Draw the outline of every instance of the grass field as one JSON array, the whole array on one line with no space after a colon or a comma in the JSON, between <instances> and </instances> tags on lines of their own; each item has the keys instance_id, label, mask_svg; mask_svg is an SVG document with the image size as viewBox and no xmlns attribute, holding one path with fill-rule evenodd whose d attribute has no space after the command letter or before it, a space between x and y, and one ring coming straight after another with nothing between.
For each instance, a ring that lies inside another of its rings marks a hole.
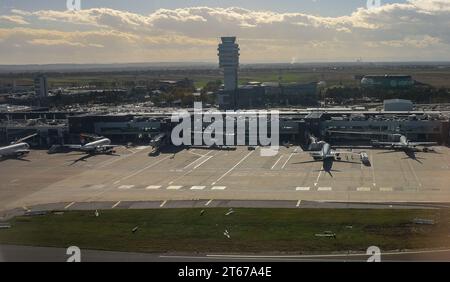
<instances>
[{"instance_id":1,"label":"grass field","mask_svg":"<svg viewBox=\"0 0 450 282\"><path fill-rule=\"evenodd\" d=\"M227 209L208 209L202 216L199 209L165 209L163 210L115 210L101 211L99 217L95 217L93 212L69 212L33 217L18 217L10 221L12 228L0 230L0 244L12 244L63 247L74 245L87 249L146 252L209 252L244 253L267 252L311 253L341 251L363 251L373 244L385 250L450 247L449 233L450 215L449 210L366 210L272 209L236 209L234 214L226 216ZM433 225L416 225L411 222L415 218L433 219L437 222ZM336 233L336 238L318 237L314 234L330 231ZM223 234L225 230L229 231L230 239ZM134 234L131 230L137 226L138 230Z\"/></svg>"},{"instance_id":2,"label":"grass field","mask_svg":"<svg viewBox=\"0 0 450 282\"><path fill-rule=\"evenodd\" d=\"M437 87L450 87L450 82L449 78L450 72L449 68L432 68L424 66L410 67L388 67L384 66L376 67L358 66L333 69L330 64L330 67L322 67L318 68L297 66L293 66L290 68L278 68L274 67L266 68L250 68L242 67L239 71L239 84L244 84L249 81L271 82L294 83L292 82L305 83L321 81L326 81L329 86L341 84L348 86L358 86L358 81L354 79L356 75L379 74L409 74L416 80ZM172 71L166 70L147 72L142 71L95 73L89 73L83 74L75 73L57 74L51 73L48 75L50 87L61 87L74 85L99 84L104 86L119 85L124 85L128 82L132 82L156 80L174 80L188 78L193 80L196 87L204 87L209 81L214 81L218 79L223 80L223 74L218 68L206 70L174 70ZM0 84L6 84L16 80L17 85L32 85L33 81L33 74L18 74L16 75L0 75Z\"/></svg>"}]
</instances>

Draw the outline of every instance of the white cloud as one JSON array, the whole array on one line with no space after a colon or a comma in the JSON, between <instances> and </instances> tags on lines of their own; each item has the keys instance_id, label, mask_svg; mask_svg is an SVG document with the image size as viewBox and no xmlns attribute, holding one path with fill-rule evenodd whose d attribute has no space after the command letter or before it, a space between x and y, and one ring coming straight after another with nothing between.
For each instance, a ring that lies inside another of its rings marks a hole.
<instances>
[{"instance_id":1,"label":"white cloud","mask_svg":"<svg viewBox=\"0 0 450 282\"><path fill-rule=\"evenodd\" d=\"M0 16L0 22L15 24L20 25L26 25L30 24L21 16L17 15L2 15L4 16Z\"/></svg>"},{"instance_id":2,"label":"white cloud","mask_svg":"<svg viewBox=\"0 0 450 282\"><path fill-rule=\"evenodd\" d=\"M109 61L181 61L202 60L215 61L217 38L224 35L237 35L241 45L243 61L290 61L294 56L298 61L331 60L352 60L359 57L369 60L389 59L410 60L450 59L450 0L411 0L403 4L389 4L371 10L360 8L350 15L338 17L323 17L301 13L279 13L271 11L256 11L236 7L228 8L197 7L174 9L160 9L149 15L144 15L104 8L88 9L76 12L44 10L32 12L17 10L12 10L10 15L1 16L0 20L6 20L14 26L0 28L0 51L16 44L22 45L21 50L14 50L7 55L0 55L0 60L11 62L30 59L30 56L24 55L24 51L38 50L42 60L53 61L59 51L61 59L68 48L80 55L86 50L83 60L90 62L92 58L102 58ZM65 62L77 59L66 54ZM27 28L19 27L28 23ZM47 46L50 52L45 52Z\"/></svg>"}]
</instances>

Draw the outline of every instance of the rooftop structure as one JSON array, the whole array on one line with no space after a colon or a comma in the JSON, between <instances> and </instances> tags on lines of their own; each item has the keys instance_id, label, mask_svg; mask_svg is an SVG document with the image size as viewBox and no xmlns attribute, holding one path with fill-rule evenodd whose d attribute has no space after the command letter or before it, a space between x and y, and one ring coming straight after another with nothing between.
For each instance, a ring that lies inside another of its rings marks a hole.
<instances>
[{"instance_id":1,"label":"rooftop structure","mask_svg":"<svg viewBox=\"0 0 450 282\"><path fill-rule=\"evenodd\" d=\"M385 100L384 103L384 111L412 111L414 107L413 103L409 100L396 99L392 99L390 100Z\"/></svg>"},{"instance_id":2,"label":"rooftop structure","mask_svg":"<svg viewBox=\"0 0 450 282\"><path fill-rule=\"evenodd\" d=\"M415 82L410 75L367 75L362 78L361 82L361 86L367 88L377 87L388 88L404 88L414 86Z\"/></svg>"}]
</instances>

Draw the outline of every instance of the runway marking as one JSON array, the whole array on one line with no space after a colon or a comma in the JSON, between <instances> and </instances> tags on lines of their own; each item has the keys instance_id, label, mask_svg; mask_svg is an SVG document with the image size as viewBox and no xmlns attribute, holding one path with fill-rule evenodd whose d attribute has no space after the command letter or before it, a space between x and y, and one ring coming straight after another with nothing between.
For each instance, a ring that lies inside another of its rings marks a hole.
<instances>
[{"instance_id":1,"label":"runway marking","mask_svg":"<svg viewBox=\"0 0 450 282\"><path fill-rule=\"evenodd\" d=\"M296 203L296 207L299 207L301 204L302 200L298 200L297 205Z\"/></svg>"},{"instance_id":2,"label":"runway marking","mask_svg":"<svg viewBox=\"0 0 450 282\"><path fill-rule=\"evenodd\" d=\"M210 200L206 203L205 202L205 206L209 206L213 200L212 199Z\"/></svg>"},{"instance_id":3,"label":"runway marking","mask_svg":"<svg viewBox=\"0 0 450 282\"><path fill-rule=\"evenodd\" d=\"M112 164L120 160L122 160L134 155L140 151L134 151L130 149L126 148L124 148L128 151L132 152L133 153L126 155L118 157L120 158L115 158L111 161L112 160L107 160L99 164L100 165L99 168L103 168ZM142 147L137 147L137 150L141 150L149 148L149 146L140 146Z\"/></svg>"},{"instance_id":4,"label":"runway marking","mask_svg":"<svg viewBox=\"0 0 450 282\"><path fill-rule=\"evenodd\" d=\"M236 164L229 170L226 172L224 174L211 184L212 185L214 185L222 179L232 171L247 158L257 150L254 150L250 152L245 156Z\"/></svg>"},{"instance_id":5,"label":"runway marking","mask_svg":"<svg viewBox=\"0 0 450 282\"><path fill-rule=\"evenodd\" d=\"M371 190L371 188L369 187L358 187L357 190L359 192L370 192Z\"/></svg>"},{"instance_id":6,"label":"runway marking","mask_svg":"<svg viewBox=\"0 0 450 282\"><path fill-rule=\"evenodd\" d=\"M193 186L189 189L192 190L201 190L205 189L206 186Z\"/></svg>"},{"instance_id":7,"label":"runway marking","mask_svg":"<svg viewBox=\"0 0 450 282\"><path fill-rule=\"evenodd\" d=\"M134 185L122 185L117 188L123 190L128 190L133 188L136 186Z\"/></svg>"},{"instance_id":8,"label":"runway marking","mask_svg":"<svg viewBox=\"0 0 450 282\"><path fill-rule=\"evenodd\" d=\"M64 209L68 209L69 208L75 204L75 202L72 202L70 203L64 207Z\"/></svg>"},{"instance_id":9,"label":"runway marking","mask_svg":"<svg viewBox=\"0 0 450 282\"><path fill-rule=\"evenodd\" d=\"M97 185L93 185L89 188L94 189L96 190L101 189L105 187L105 185L101 184Z\"/></svg>"},{"instance_id":10,"label":"runway marking","mask_svg":"<svg viewBox=\"0 0 450 282\"><path fill-rule=\"evenodd\" d=\"M296 191L310 191L310 187L298 187L297 186Z\"/></svg>"},{"instance_id":11,"label":"runway marking","mask_svg":"<svg viewBox=\"0 0 450 282\"><path fill-rule=\"evenodd\" d=\"M206 254L206 258L216 259L231 258L236 259L240 258L244 259L248 259L279 258L277 259L284 258L293 258L291 259L299 258L297 259L306 258L315 258L338 257L367 257L367 255L362 253L358 254L350 254L344 253L346 254L340 254L318 255L240 255ZM444 250L435 250L419 251L415 251L407 252L409 251L401 252L388 252L382 254L384 255L394 255L417 254L422 254L448 252L450 251L448 248ZM159 256L162 258L177 258L177 256ZM199 258L192 256L190 257L184 257L185 258ZM179 256L179 258L184 258Z\"/></svg>"},{"instance_id":12,"label":"runway marking","mask_svg":"<svg viewBox=\"0 0 450 282\"><path fill-rule=\"evenodd\" d=\"M150 168L153 167L167 159L171 157L172 156L166 156L166 157L151 164L129 175L120 179L119 182L130 178L137 175Z\"/></svg>"},{"instance_id":13,"label":"runway marking","mask_svg":"<svg viewBox=\"0 0 450 282\"><path fill-rule=\"evenodd\" d=\"M318 191L332 191L332 187L320 187L319 186Z\"/></svg>"},{"instance_id":14,"label":"runway marking","mask_svg":"<svg viewBox=\"0 0 450 282\"><path fill-rule=\"evenodd\" d=\"M112 208L113 209L118 206L121 202L122 201L119 201L113 205Z\"/></svg>"},{"instance_id":15,"label":"runway marking","mask_svg":"<svg viewBox=\"0 0 450 282\"><path fill-rule=\"evenodd\" d=\"M190 170L183 174L177 177L168 183L170 185L172 184L176 181L182 178L191 173L196 169L202 165L216 155L218 154L216 152L216 154L212 156L208 156L207 158Z\"/></svg>"},{"instance_id":16,"label":"runway marking","mask_svg":"<svg viewBox=\"0 0 450 282\"><path fill-rule=\"evenodd\" d=\"M210 151L208 152L204 155L198 154L191 152L192 153L195 155L200 156L200 158L198 158L193 161L184 167L183 170L188 168L205 157L206 157L213 151Z\"/></svg>"},{"instance_id":17,"label":"runway marking","mask_svg":"<svg viewBox=\"0 0 450 282\"><path fill-rule=\"evenodd\" d=\"M271 168L272 171L274 168L284 156L285 155L281 155L279 158Z\"/></svg>"},{"instance_id":18,"label":"runway marking","mask_svg":"<svg viewBox=\"0 0 450 282\"><path fill-rule=\"evenodd\" d=\"M159 185L149 185L151 186L147 186L146 189L147 190L154 190L159 189L163 186Z\"/></svg>"},{"instance_id":19,"label":"runway marking","mask_svg":"<svg viewBox=\"0 0 450 282\"><path fill-rule=\"evenodd\" d=\"M372 152L371 151L370 158L370 162L372 163L370 163L372 171L373 183L374 188L376 185L375 169L374 165L374 161Z\"/></svg>"},{"instance_id":20,"label":"runway marking","mask_svg":"<svg viewBox=\"0 0 450 282\"><path fill-rule=\"evenodd\" d=\"M282 167L282 169L284 169L286 165L287 165L289 161L292 157L294 154L295 153L291 153L288 158L285 162Z\"/></svg>"},{"instance_id":21,"label":"runway marking","mask_svg":"<svg viewBox=\"0 0 450 282\"><path fill-rule=\"evenodd\" d=\"M161 209L163 207L164 207L167 202L167 200L166 200L164 201L160 204Z\"/></svg>"},{"instance_id":22,"label":"runway marking","mask_svg":"<svg viewBox=\"0 0 450 282\"><path fill-rule=\"evenodd\" d=\"M214 186L213 185L212 190L225 190L226 188L226 186Z\"/></svg>"},{"instance_id":23,"label":"runway marking","mask_svg":"<svg viewBox=\"0 0 450 282\"><path fill-rule=\"evenodd\" d=\"M381 187L380 190L382 192L392 192L393 190L393 188L391 187Z\"/></svg>"},{"instance_id":24,"label":"runway marking","mask_svg":"<svg viewBox=\"0 0 450 282\"><path fill-rule=\"evenodd\" d=\"M115 180L114 185L120 183L120 180L116 181Z\"/></svg>"},{"instance_id":25,"label":"runway marking","mask_svg":"<svg viewBox=\"0 0 450 282\"><path fill-rule=\"evenodd\" d=\"M411 162L410 159L407 159L407 161L408 165L412 172L415 178L417 183L420 186L418 187L422 187L422 182L421 184L420 180L417 175L412 165L411 166Z\"/></svg>"},{"instance_id":26,"label":"runway marking","mask_svg":"<svg viewBox=\"0 0 450 282\"><path fill-rule=\"evenodd\" d=\"M194 167L193 170L197 169L199 167L212 158L214 156L210 156L208 157L203 161L199 164Z\"/></svg>"},{"instance_id":27,"label":"runway marking","mask_svg":"<svg viewBox=\"0 0 450 282\"><path fill-rule=\"evenodd\" d=\"M318 175L314 184L314 186L317 186L322 173L322 170L320 170Z\"/></svg>"},{"instance_id":28,"label":"runway marking","mask_svg":"<svg viewBox=\"0 0 450 282\"><path fill-rule=\"evenodd\" d=\"M168 185L167 190L178 190L182 188L184 186L169 186Z\"/></svg>"}]
</instances>

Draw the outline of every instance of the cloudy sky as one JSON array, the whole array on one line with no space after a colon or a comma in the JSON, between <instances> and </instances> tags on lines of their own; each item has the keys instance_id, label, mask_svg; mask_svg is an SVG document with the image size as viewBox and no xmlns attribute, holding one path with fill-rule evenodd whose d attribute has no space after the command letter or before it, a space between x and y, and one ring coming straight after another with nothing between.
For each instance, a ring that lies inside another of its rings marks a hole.
<instances>
[{"instance_id":1,"label":"cloudy sky","mask_svg":"<svg viewBox=\"0 0 450 282\"><path fill-rule=\"evenodd\" d=\"M364 61L450 61L450 0L372 0L381 2L381 7L367 7L367 0L220 0L81 0L81 11L67 10L66 0L2 0L0 4L0 64L96 63L155 62L217 62L216 50L219 36L236 35L241 47L241 61L245 63L264 62L301 62L354 61L361 57Z\"/></svg>"}]
</instances>

